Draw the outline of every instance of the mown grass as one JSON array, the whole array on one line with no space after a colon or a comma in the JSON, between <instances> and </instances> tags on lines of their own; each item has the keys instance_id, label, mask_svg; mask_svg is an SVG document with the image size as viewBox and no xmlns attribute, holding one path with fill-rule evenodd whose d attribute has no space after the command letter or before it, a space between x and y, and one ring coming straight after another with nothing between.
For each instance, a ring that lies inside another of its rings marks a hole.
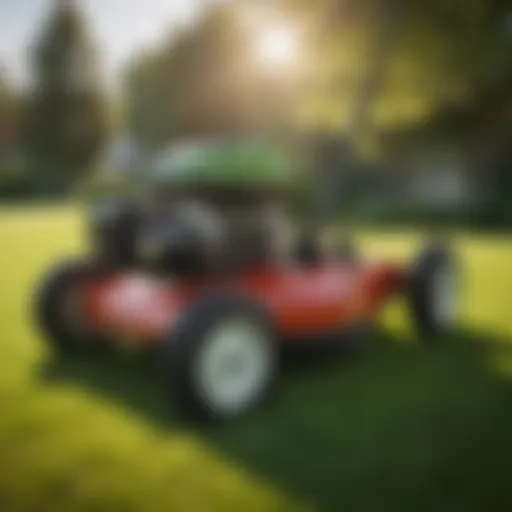
<instances>
[{"instance_id":1,"label":"mown grass","mask_svg":"<svg viewBox=\"0 0 512 512\"><path fill-rule=\"evenodd\" d=\"M180 421L162 393L150 363L125 356L94 361L59 360L48 351L32 327L28 315L30 299L42 273L59 258L81 250L80 212L73 208L36 207L0 209L0 327L0 511L136 510L141 511L247 511L312 509L329 510L451 510L512 510L512 342L512 315L509 302L512 295L512 238L460 234L453 237L467 275L463 321L460 332L429 346L421 345L411 331L399 303L390 308L371 349L354 359L318 361L288 369L272 402L258 414L233 424L206 428L191 427ZM421 233L365 233L359 237L371 254L405 258L412 254Z\"/></svg>"}]
</instances>

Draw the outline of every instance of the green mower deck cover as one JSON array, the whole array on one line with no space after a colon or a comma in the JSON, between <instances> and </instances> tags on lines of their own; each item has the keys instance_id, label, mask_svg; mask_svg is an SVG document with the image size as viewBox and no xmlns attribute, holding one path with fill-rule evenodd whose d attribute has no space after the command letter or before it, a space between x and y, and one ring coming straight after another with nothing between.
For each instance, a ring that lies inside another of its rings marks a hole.
<instances>
[{"instance_id":1,"label":"green mower deck cover","mask_svg":"<svg viewBox=\"0 0 512 512\"><path fill-rule=\"evenodd\" d=\"M293 166L291 156L282 149L264 142L256 141L245 141L215 140L217 141L182 144L172 147L157 158L150 170L151 181L156 184L168 185L180 187L200 186L229 187L235 186L248 187L286 187L293 184Z\"/></svg>"}]
</instances>

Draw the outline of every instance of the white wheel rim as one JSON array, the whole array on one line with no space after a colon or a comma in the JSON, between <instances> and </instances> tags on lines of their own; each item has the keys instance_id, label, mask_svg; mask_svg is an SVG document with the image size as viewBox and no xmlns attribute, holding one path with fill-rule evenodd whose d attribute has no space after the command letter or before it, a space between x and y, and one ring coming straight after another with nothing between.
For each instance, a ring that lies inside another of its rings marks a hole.
<instances>
[{"instance_id":1,"label":"white wheel rim","mask_svg":"<svg viewBox=\"0 0 512 512\"><path fill-rule=\"evenodd\" d=\"M233 319L223 322L215 327L200 348L195 365L195 375L199 391L207 406L217 414L226 415L234 415L248 408L257 400L267 384L273 369L273 355L272 346L268 341L266 331L247 320L241 319Z\"/></svg>"},{"instance_id":2,"label":"white wheel rim","mask_svg":"<svg viewBox=\"0 0 512 512\"><path fill-rule=\"evenodd\" d=\"M442 266L435 274L434 279L433 306L436 322L442 327L449 327L453 325L458 315L459 306L458 295L458 290L456 276L451 267L447 266Z\"/></svg>"}]
</instances>

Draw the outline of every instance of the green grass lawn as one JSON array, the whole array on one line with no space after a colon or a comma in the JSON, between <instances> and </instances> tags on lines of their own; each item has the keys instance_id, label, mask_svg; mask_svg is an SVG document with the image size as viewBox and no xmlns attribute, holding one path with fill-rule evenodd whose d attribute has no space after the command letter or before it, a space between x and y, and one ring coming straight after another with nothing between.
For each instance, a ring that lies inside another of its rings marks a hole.
<instances>
[{"instance_id":1,"label":"green grass lawn","mask_svg":"<svg viewBox=\"0 0 512 512\"><path fill-rule=\"evenodd\" d=\"M411 332L399 304L390 308L371 349L355 359L317 362L288 368L271 404L261 412L232 425L193 429L181 422L167 404L149 364L126 356L95 361L58 360L48 351L30 324L29 302L40 275L60 257L81 251L80 214L71 208L0 208L0 333L0 511L138 510L143 511L253 511L310 509L355 511L382 510L401 511L512 510L512 238L458 234L454 239L467 274L463 324L459 333L428 347L421 345ZM373 254L401 257L411 256L421 233L384 233L361 234L364 246Z\"/></svg>"}]
</instances>

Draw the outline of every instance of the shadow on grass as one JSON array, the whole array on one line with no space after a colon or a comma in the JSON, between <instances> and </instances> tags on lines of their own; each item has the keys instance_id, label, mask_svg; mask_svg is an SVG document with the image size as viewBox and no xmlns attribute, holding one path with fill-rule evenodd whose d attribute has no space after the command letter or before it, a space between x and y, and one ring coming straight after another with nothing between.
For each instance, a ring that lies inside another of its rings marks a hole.
<instances>
[{"instance_id":1,"label":"shadow on grass","mask_svg":"<svg viewBox=\"0 0 512 512\"><path fill-rule=\"evenodd\" d=\"M326 510L451 510L512 510L512 385L497 370L497 364L512 362L512 343L479 333L461 332L440 343L426 346L394 339L389 334L380 333L383 342L356 358L317 360L310 364L288 364L272 403L255 415L230 424L194 428L197 434L246 469L267 478L281 488ZM119 402L163 428L170 425L192 428L181 422L159 385L153 366L144 361L106 358L97 361L49 360L40 374L45 382L73 382Z\"/></svg>"}]
</instances>

